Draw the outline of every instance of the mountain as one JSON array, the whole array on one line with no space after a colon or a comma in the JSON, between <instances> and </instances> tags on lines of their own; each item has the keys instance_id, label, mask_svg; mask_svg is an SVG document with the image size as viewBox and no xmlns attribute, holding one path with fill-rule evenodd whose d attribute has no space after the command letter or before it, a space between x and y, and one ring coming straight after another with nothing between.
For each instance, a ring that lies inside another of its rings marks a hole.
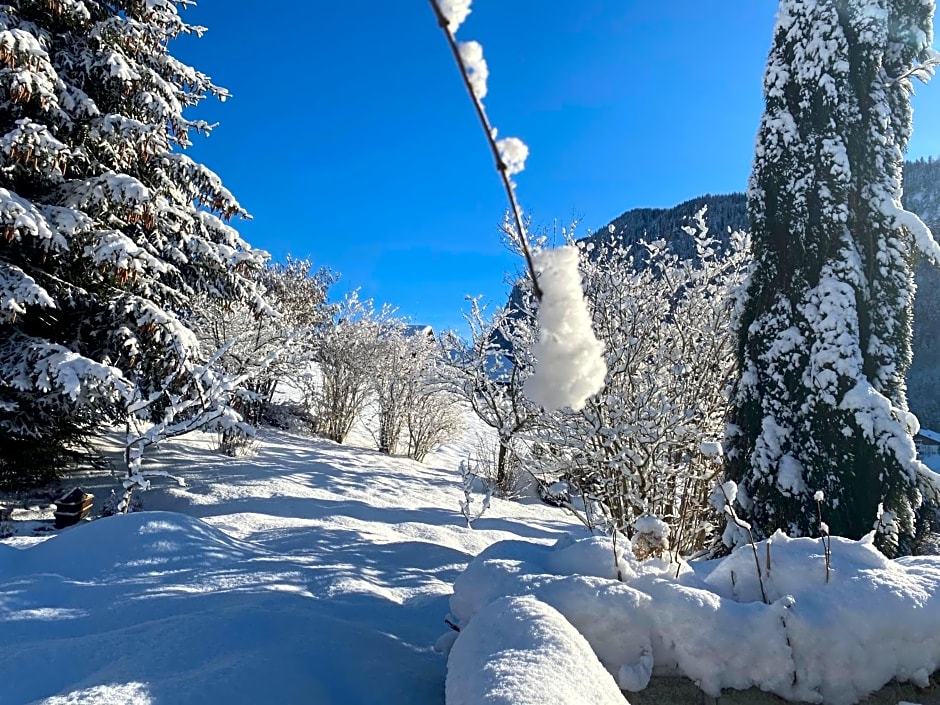
<instances>
[{"instance_id":1,"label":"mountain","mask_svg":"<svg viewBox=\"0 0 940 705\"><path fill-rule=\"evenodd\" d=\"M628 211L584 239L596 243L616 241L629 246L643 240L649 242L664 240L670 243L671 248L681 256L688 257L693 254L692 241L681 229L696 212L707 206L707 223L710 233L720 238L725 237L729 230L741 230L747 227L746 199L742 192L722 195L707 194L684 202L672 208L665 209L641 208Z\"/></svg>"},{"instance_id":2,"label":"mountain","mask_svg":"<svg viewBox=\"0 0 940 705\"><path fill-rule=\"evenodd\" d=\"M918 416L923 427L940 431L940 270L923 260L919 265L916 274L917 291L914 308L913 362L908 374L909 403L912 411ZM904 180L905 192L904 203L907 208L919 214L926 224L930 226L936 237L940 236L940 159L911 161L905 165Z\"/></svg>"}]
</instances>

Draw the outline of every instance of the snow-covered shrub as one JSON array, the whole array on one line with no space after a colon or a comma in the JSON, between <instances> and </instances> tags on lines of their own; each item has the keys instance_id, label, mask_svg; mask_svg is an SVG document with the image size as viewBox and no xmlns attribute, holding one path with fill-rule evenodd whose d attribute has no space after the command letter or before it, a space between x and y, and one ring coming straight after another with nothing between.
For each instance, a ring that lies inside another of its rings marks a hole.
<instances>
[{"instance_id":1,"label":"snow-covered shrub","mask_svg":"<svg viewBox=\"0 0 940 705\"><path fill-rule=\"evenodd\" d=\"M493 452L483 449L477 454L482 458L495 457L493 480L502 493L509 493L516 484L520 435L532 430L540 423L541 409L524 394L523 387L532 370L532 349L535 338L535 327L533 295L527 286L520 286L509 306L488 315L478 299L471 299L471 309L465 317L472 335L468 342L451 337L445 343L448 353L452 387L470 406L476 416L484 423L496 431L497 445Z\"/></svg>"},{"instance_id":2,"label":"snow-covered shrub","mask_svg":"<svg viewBox=\"0 0 940 705\"><path fill-rule=\"evenodd\" d=\"M593 304L593 324L606 349L606 387L578 412L567 410L556 414L541 438L568 459L567 473L573 486L606 509L611 527L631 535L633 520L645 514L656 515L671 527L674 548L684 551L700 548L713 527L708 497L721 466L702 451L716 438L721 438L728 406L728 389L734 370L734 346L730 324L733 295L739 286L749 260L747 237L734 233L726 248L709 236L701 211L684 233L694 242L695 258L682 260L664 242L642 243L639 248L627 248L615 241L599 245L581 240L583 273L588 298Z\"/></svg>"},{"instance_id":3,"label":"snow-covered shrub","mask_svg":"<svg viewBox=\"0 0 940 705\"><path fill-rule=\"evenodd\" d=\"M406 326L402 321L392 320L385 329L380 331L375 347L372 388L376 404L378 426L376 440L379 452L392 455L397 452L419 392L428 382L428 376L432 371L432 355L436 353L436 346L432 332L428 328Z\"/></svg>"},{"instance_id":4,"label":"snow-covered shrub","mask_svg":"<svg viewBox=\"0 0 940 705\"><path fill-rule=\"evenodd\" d=\"M491 433L478 433L472 444L471 456L474 460L475 472L494 488L495 492L502 498L512 498L523 493L527 485L531 485L531 479L519 456L524 450L519 442L510 442L510 451L506 451L504 446L495 441Z\"/></svg>"},{"instance_id":5,"label":"snow-covered shrub","mask_svg":"<svg viewBox=\"0 0 940 705\"><path fill-rule=\"evenodd\" d=\"M460 432L462 424L463 402L452 393L441 387L439 382L428 380L418 391L413 399L407 414L407 456L421 463L430 452L442 446Z\"/></svg>"},{"instance_id":6,"label":"snow-covered shrub","mask_svg":"<svg viewBox=\"0 0 940 705\"><path fill-rule=\"evenodd\" d=\"M142 460L147 449L169 439L203 429L212 429L242 434L253 434L253 427L243 421L235 408L241 385L245 378L228 374L221 369L219 360L227 348L222 348L202 364L186 359L163 380L163 386L155 389L145 398L137 388L127 408L125 453L124 458L127 474L123 481L124 495L117 511L126 512L135 489L145 490L150 488L150 477L173 477L165 471L142 470Z\"/></svg>"},{"instance_id":7,"label":"snow-covered shrub","mask_svg":"<svg viewBox=\"0 0 940 705\"><path fill-rule=\"evenodd\" d=\"M313 361L317 335L330 322L333 306L326 301L329 287L335 282L335 276L326 269L314 270L310 259L300 260L288 257L286 263L270 264L257 275L258 284L263 287L266 300L274 310L270 315L259 316L244 303L214 300L205 295L194 302L186 319L209 350L225 349L218 362L223 370L242 379L232 405L245 422L256 427L271 403L279 381L296 378L304 373ZM241 454L252 444L252 436L234 427L220 430L220 450L229 455Z\"/></svg>"},{"instance_id":8,"label":"snow-covered shrub","mask_svg":"<svg viewBox=\"0 0 940 705\"><path fill-rule=\"evenodd\" d=\"M449 390L446 360L442 348L430 327L405 324L402 320L386 319L385 324L378 332L373 359L372 378L372 398L375 404L377 425L374 434L379 451L388 454L403 452L419 462L431 451L442 444L460 429L460 400Z\"/></svg>"},{"instance_id":9,"label":"snow-covered shrub","mask_svg":"<svg viewBox=\"0 0 940 705\"><path fill-rule=\"evenodd\" d=\"M871 536L858 542L833 537L831 578L827 581L818 540L788 537L780 533L773 535L773 567L762 585L757 579L751 547L743 546L724 559L696 562L695 570L655 561L640 563L625 549L618 562L622 580L617 580L607 541L598 536L576 541L567 535L552 546L516 541L497 542L480 553L456 580L450 602L451 620L461 629L454 650L479 616L486 620L491 605L510 596L531 596L554 607L588 640L594 653L623 690L644 690L652 675L685 676L711 697L751 703L747 693L730 694L726 690L755 688L776 694L786 701L846 705L859 702L898 702L894 687L868 701L865 697L895 679L929 688L940 665L940 562L924 558L887 559L874 548ZM531 625L521 623L516 636L503 636L508 648L531 631ZM755 551L762 557L767 554L767 542L759 542Z\"/></svg>"},{"instance_id":10,"label":"snow-covered shrub","mask_svg":"<svg viewBox=\"0 0 940 705\"><path fill-rule=\"evenodd\" d=\"M543 703L554 705L629 705L611 674L606 671L584 636L557 610L530 596L513 596L497 600L483 607L459 635L449 653L445 691L447 705L537 705Z\"/></svg>"},{"instance_id":11,"label":"snow-covered shrub","mask_svg":"<svg viewBox=\"0 0 940 705\"><path fill-rule=\"evenodd\" d=\"M663 558L670 547L669 539L670 529L667 523L654 516L647 514L636 519L633 523L633 536L631 540L631 550L635 558L641 561L651 557L656 558Z\"/></svg>"},{"instance_id":12,"label":"snow-covered shrub","mask_svg":"<svg viewBox=\"0 0 940 705\"><path fill-rule=\"evenodd\" d=\"M314 340L314 364L294 381L301 390L305 404L315 422L316 433L339 443L344 442L357 418L367 403L373 390L376 367L376 359L382 332L388 329L394 320L392 310L386 307L376 310L371 300L361 301L357 291L350 292L333 312L333 320L318 331Z\"/></svg>"},{"instance_id":13,"label":"snow-covered shrub","mask_svg":"<svg viewBox=\"0 0 940 705\"><path fill-rule=\"evenodd\" d=\"M175 2L95 3L93 12L82 2L21 2L0 6L0 63L5 89L0 94L0 439L2 472L26 479L53 466L71 443L132 414L159 417L192 386L185 382L208 358L178 314L198 295L247 303L257 313L266 308L252 274L262 266L266 255L249 247L226 221L246 213L213 172L184 154L192 133L209 133L211 125L183 114L209 94L224 100L228 92L168 53L167 45L174 37L203 31L182 21Z\"/></svg>"}]
</instances>

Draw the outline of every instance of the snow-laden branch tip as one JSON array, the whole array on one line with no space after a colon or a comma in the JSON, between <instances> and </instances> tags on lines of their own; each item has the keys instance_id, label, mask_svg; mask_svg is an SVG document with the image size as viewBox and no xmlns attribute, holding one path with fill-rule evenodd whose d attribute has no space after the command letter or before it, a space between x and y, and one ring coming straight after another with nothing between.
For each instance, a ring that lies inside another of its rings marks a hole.
<instances>
[{"instance_id":1,"label":"snow-laden branch tip","mask_svg":"<svg viewBox=\"0 0 940 705\"><path fill-rule=\"evenodd\" d=\"M890 81L889 85L894 85L911 78L916 78L923 83L929 83L931 79L935 76L937 67L940 66L940 53L929 47L924 50L925 55L920 63L916 64L911 68Z\"/></svg>"},{"instance_id":2,"label":"snow-laden branch tip","mask_svg":"<svg viewBox=\"0 0 940 705\"><path fill-rule=\"evenodd\" d=\"M452 34L457 32L460 26L471 12L470 8L472 0L439 0L439 4L440 12L446 20L448 25L448 29Z\"/></svg>"},{"instance_id":3,"label":"snow-laden branch tip","mask_svg":"<svg viewBox=\"0 0 940 705\"><path fill-rule=\"evenodd\" d=\"M543 294L538 311L539 338L534 347L534 353L537 360L534 373L525 383L525 392L531 400L552 411L566 407L577 411L584 407L585 401L603 387L606 373L603 346L594 335L589 312L581 287L578 249L572 245L552 250L544 250L535 254L534 260Z\"/></svg>"},{"instance_id":4,"label":"snow-laden branch tip","mask_svg":"<svg viewBox=\"0 0 940 705\"><path fill-rule=\"evenodd\" d=\"M484 58L482 45L478 42L472 40L459 43L458 46L460 57L467 71L471 88L474 96L481 101L485 98L487 91L488 68Z\"/></svg>"},{"instance_id":5,"label":"snow-laden branch tip","mask_svg":"<svg viewBox=\"0 0 940 705\"><path fill-rule=\"evenodd\" d=\"M497 170L506 192L518 236L517 241L523 255L532 284L534 297L541 300L542 293L537 278L522 212L515 194L515 188L510 176L521 171L526 157L520 158L520 146L525 147L521 141L507 145L513 159L513 165L507 164L496 141L496 131L490 123L481 99L486 95L486 80L488 76L488 69L482 55L482 47L476 42L457 43L453 33L469 12L470 0L429 0L455 59L496 162Z\"/></svg>"},{"instance_id":6,"label":"snow-laden branch tip","mask_svg":"<svg viewBox=\"0 0 940 705\"><path fill-rule=\"evenodd\" d=\"M940 245L934 237L930 229L918 215L902 207L892 199L885 198L880 201L881 211L886 215L894 218L896 224L909 230L914 238L915 247L935 266L940 266Z\"/></svg>"}]
</instances>

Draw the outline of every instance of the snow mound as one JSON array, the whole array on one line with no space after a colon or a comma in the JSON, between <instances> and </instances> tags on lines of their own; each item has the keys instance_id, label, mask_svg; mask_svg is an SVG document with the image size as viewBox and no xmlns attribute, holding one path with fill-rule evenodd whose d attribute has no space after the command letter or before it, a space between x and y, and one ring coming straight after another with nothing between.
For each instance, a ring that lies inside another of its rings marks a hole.
<instances>
[{"instance_id":1,"label":"snow mound","mask_svg":"<svg viewBox=\"0 0 940 705\"><path fill-rule=\"evenodd\" d=\"M238 541L206 523L190 516L169 512L142 512L125 515L119 515L83 523L45 541L23 549L6 548L0 552L0 572L5 575L24 575L38 573L54 573L73 580L87 579L98 576L127 574L141 571L142 566L161 570L210 568L229 564L257 556L259 551L247 543Z\"/></svg>"},{"instance_id":2,"label":"snow mound","mask_svg":"<svg viewBox=\"0 0 940 705\"><path fill-rule=\"evenodd\" d=\"M833 538L828 573L821 540L776 535L770 542L770 567L767 571L767 541L756 544L766 601L762 597L753 551L748 544L722 560L696 562L678 569L660 561L638 562L625 547L619 558L624 583L613 578L613 557L609 542L602 539L560 540L554 547L503 541L482 552L456 580L450 609L464 631L492 604L504 596L532 596L556 609L585 637L602 663L624 690L642 690L653 674L686 676L715 698L725 689L759 688L790 700L845 705L856 702L894 679L924 687L940 665L940 557L923 557L888 560L874 549L870 540L853 541Z\"/></svg>"},{"instance_id":3,"label":"snow mound","mask_svg":"<svg viewBox=\"0 0 940 705\"><path fill-rule=\"evenodd\" d=\"M600 663L586 640L557 610L532 597L507 597L488 604L460 634L450 652L446 682L446 705L580 705L585 702L594 705L622 705L626 702L613 678Z\"/></svg>"}]
</instances>

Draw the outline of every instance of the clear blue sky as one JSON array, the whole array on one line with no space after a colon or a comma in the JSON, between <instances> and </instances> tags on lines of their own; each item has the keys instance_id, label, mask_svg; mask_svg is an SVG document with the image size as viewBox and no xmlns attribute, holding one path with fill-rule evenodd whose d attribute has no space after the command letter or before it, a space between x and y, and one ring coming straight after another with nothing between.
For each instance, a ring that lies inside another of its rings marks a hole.
<instances>
[{"instance_id":1,"label":"clear blue sky","mask_svg":"<svg viewBox=\"0 0 940 705\"><path fill-rule=\"evenodd\" d=\"M360 286L366 296L398 306L400 314L437 328L459 327L466 295L483 295L496 305L506 300L505 272L518 268L518 261L503 247L497 228L507 205L479 125L427 0L308 1L260 5L239 0L202 0L183 17L210 30L202 39L179 39L170 50L230 90L234 97L223 105L211 99L191 114L220 124L209 139L197 138L190 154L217 172L255 219L237 224L245 239L282 260L288 253L309 257L343 275L336 292ZM490 71L487 111L502 136L517 135L531 147L527 170L517 177L519 198L539 230L580 217L582 231L600 227L630 207L669 207L696 195L744 190L762 105L761 78L777 5L773 0L478 0L457 38L481 41ZM940 84L917 87L915 132L909 156L940 156Z\"/></svg>"}]
</instances>

